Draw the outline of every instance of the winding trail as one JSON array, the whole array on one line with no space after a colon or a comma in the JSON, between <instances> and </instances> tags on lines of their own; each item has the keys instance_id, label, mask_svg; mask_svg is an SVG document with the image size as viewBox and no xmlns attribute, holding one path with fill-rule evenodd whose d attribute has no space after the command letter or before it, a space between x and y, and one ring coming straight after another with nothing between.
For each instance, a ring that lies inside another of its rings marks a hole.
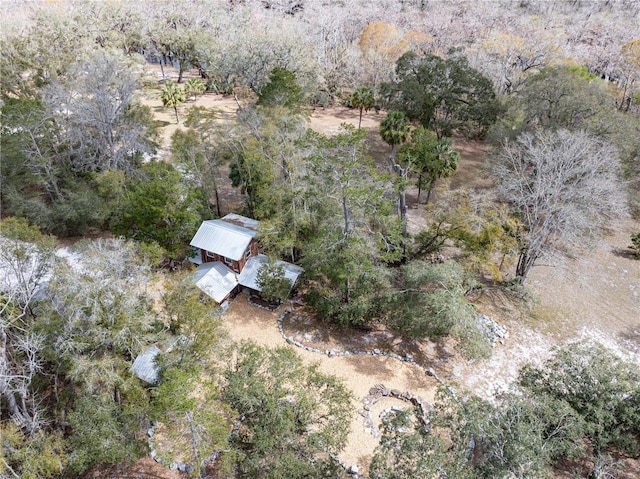
<instances>
[{"instance_id":1,"label":"winding trail","mask_svg":"<svg viewBox=\"0 0 640 479\"><path fill-rule=\"evenodd\" d=\"M366 474L374 450L378 443L378 439L375 434L381 411L393 406L407 406L406 400L387 396L382 400L370 401L370 391L377 385L384 385L385 389L406 392L418 397L426 404L434 403L434 396L440 381L434 371L422 367L411 360L369 353L342 355L311 351L292 344L285 339L278 326L283 309L273 312L266 311L248 304L246 295L240 295L226 311L223 321L233 341L250 340L268 347L292 346L304 360L310 363L318 363L320 370L344 379L346 385L354 394L353 413L347 447L338 457L347 466L358 465L360 473ZM367 418L374 420L373 428L364 426ZM369 411L364 410L363 399Z\"/></svg>"}]
</instances>

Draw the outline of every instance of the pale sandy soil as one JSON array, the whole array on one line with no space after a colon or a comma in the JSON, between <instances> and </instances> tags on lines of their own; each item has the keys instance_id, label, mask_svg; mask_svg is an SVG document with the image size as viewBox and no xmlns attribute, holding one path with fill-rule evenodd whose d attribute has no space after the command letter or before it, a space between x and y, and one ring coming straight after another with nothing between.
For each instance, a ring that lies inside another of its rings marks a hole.
<instances>
[{"instance_id":1,"label":"pale sandy soil","mask_svg":"<svg viewBox=\"0 0 640 479\"><path fill-rule=\"evenodd\" d=\"M308 362L319 363L321 371L335 375L343 379L354 395L352 424L347 447L340 457L347 465L357 464L363 469L369 462L373 450L377 444L377 439L364 431L364 418L358 413L362 408L362 400L375 384L382 384L391 389L397 389L401 391L411 391L428 402L432 402L437 383L417 368L406 363L391 358L368 356L334 357L309 352L298 348L294 348ZM246 296L241 294L233 303L225 314L224 323L229 332L231 339L235 341L250 340L269 347L291 346L284 341L277 328L277 318L281 312L270 313L248 304ZM382 410L398 403L393 400L382 400L372 410L372 417L377 417Z\"/></svg>"}]
</instances>

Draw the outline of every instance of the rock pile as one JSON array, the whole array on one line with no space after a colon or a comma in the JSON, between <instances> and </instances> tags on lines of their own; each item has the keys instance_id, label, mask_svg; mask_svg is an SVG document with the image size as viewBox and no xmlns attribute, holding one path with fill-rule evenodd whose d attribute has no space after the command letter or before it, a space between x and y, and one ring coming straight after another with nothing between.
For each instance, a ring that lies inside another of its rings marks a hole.
<instances>
[{"instance_id":1,"label":"rock pile","mask_svg":"<svg viewBox=\"0 0 640 479\"><path fill-rule=\"evenodd\" d=\"M492 347L494 347L497 342L510 337L506 327L506 326L498 324L494 319L483 314L476 314L476 320L480 328L486 336Z\"/></svg>"}]
</instances>

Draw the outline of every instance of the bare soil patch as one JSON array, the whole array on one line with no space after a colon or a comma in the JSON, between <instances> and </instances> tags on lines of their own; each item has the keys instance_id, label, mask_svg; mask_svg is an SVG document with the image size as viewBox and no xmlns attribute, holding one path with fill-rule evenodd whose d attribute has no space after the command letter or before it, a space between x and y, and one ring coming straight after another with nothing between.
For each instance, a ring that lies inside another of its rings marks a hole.
<instances>
[{"instance_id":1,"label":"bare soil patch","mask_svg":"<svg viewBox=\"0 0 640 479\"><path fill-rule=\"evenodd\" d=\"M359 465L361 471L365 472L378 441L377 437L365 431L364 418L359 412L362 408L362 399L369 394L369 389L378 384L383 384L389 388L411 392L423 398L427 402L433 402L437 382L412 365L395 359L379 356L355 356L343 357L312 353L299 348L294 348L308 363L318 363L321 371L335 375L343 379L346 385L353 393L353 413L347 448L340 455L341 460L349 465ZM389 335L381 331L370 335L358 335L348 331L341 334L338 330L316 322L306 309L295 306L293 311L301 317L308 318L304 321L300 320L284 325L286 334L293 336L299 341L319 349L328 350L333 348L343 350L350 348L362 350L372 350L377 347L381 349L393 341ZM225 313L224 322L232 341L251 340L268 347L292 347L284 341L277 328L277 319L282 311L270 312L249 305L245 295L240 295ZM393 400L384 400L375 406L381 410L393 404ZM380 418L376 408L372 415L379 425Z\"/></svg>"}]
</instances>

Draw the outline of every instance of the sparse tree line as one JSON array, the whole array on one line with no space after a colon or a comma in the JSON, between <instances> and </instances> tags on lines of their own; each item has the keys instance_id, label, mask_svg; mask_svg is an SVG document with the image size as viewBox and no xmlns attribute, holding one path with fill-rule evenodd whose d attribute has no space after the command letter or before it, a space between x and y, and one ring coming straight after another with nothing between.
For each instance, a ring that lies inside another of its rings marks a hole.
<instances>
[{"instance_id":1,"label":"sparse tree line","mask_svg":"<svg viewBox=\"0 0 640 479\"><path fill-rule=\"evenodd\" d=\"M95 463L118 463L138 457L145 450L137 435L154 419L163 419L175 451L182 450L195 463L220 450L220 477L315 477L340 477L328 454L344 446L349 401L345 386L303 365L287 350L268 352L251 345L236 346L236 360L220 369L221 360L208 354L224 341L212 305L195 293L187 278L173 278L158 308L143 287L152 282L152 266L183 260L188 243L201 220L222 215L221 182L230 181L245 197L244 213L261 221L260 239L268 255L300 263L306 269L306 299L320 317L347 327L364 328L382 325L415 339L453 334L470 358L490 354L465 295L483 280L524 282L532 267L543 258L575 250L620 216L637 209L640 141L638 40L604 29L604 15L633 15L637 4L520 6L505 17L519 25L527 15L586 15L587 25L560 50L555 38L527 27L517 32L485 27L486 13L455 22L429 24L453 14L459 3L398 2L397 10L382 23L380 7L372 5L356 14L336 2L227 2L73 3L35 11L22 31L2 37L2 204L3 214L27 219L2 222L2 267L12 271L2 285L1 373L3 424L2 467L19 478L82 473ZM500 397L485 425L476 414L483 406L475 400L445 404L432 421L439 434L401 433L390 424L372 467L378 478L436 474L463 477L543 476L562 456L593 457L593 477L605 477L612 454L637 454L638 377L624 372L628 391L607 390L624 405L606 419L619 437L601 442L601 423L551 386L538 383L523 371L521 395ZM454 132L493 143L486 169L496 184L489 195L436 187L456 171L459 157L451 138ZM182 125L171 138L170 161L157 161L159 124L138 98L143 90L159 87L145 72L145 58L178 67L178 82L163 81L161 99ZM80 265L57 267L50 233L62 236L82 235L94 227L136 240L83 245ZM338 102L359 111L358 127L346 124L333 136L309 129L309 109ZM219 122L217 112L195 105L178 117L178 105L204 88L243 101L235 122ZM132 360L152 344L163 345L160 386L147 388L129 371ZM425 195L427 228L414 235L409 234L406 193L412 182ZM523 433L533 416L548 406L567 412L562 418L551 417L534 438ZM379 108L387 113L373 139L361 126L363 114ZM448 245L462 251L456 259L433 265L428 259ZM389 144L388 155L376 161L370 154L371 140ZM587 62L581 49L596 32L604 35ZM394 466L395 447L407 448L406 461ZM315 395L291 387L299 380L322 393ZM181 81L188 69L196 69L202 78ZM598 78L602 72L617 79L614 85ZM528 463L521 454L539 451ZM614 375L627 370L617 362ZM557 363L555 373L570 365Z\"/></svg>"}]
</instances>

